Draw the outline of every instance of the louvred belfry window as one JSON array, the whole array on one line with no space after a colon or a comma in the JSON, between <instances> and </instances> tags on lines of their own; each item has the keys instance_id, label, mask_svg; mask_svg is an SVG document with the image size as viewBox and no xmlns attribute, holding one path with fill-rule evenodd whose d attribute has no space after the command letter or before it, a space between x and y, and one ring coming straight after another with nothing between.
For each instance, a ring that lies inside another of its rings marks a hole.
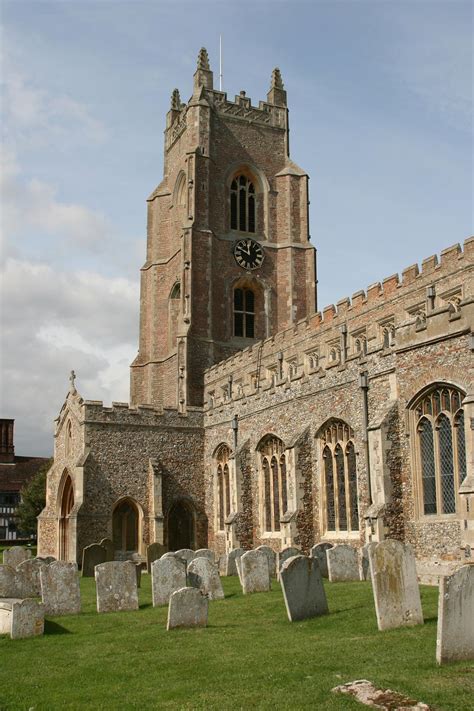
<instances>
[{"instance_id":1,"label":"louvred belfry window","mask_svg":"<svg viewBox=\"0 0 474 711\"><path fill-rule=\"evenodd\" d=\"M239 175L234 178L231 184L230 197L231 229L246 232L255 233L256 215L256 200L254 183L250 181L245 175Z\"/></svg>"},{"instance_id":2,"label":"louvred belfry window","mask_svg":"<svg viewBox=\"0 0 474 711\"><path fill-rule=\"evenodd\" d=\"M234 336L248 338L255 338L255 297L254 293L251 289L243 288L236 288L234 291Z\"/></svg>"},{"instance_id":3,"label":"louvred belfry window","mask_svg":"<svg viewBox=\"0 0 474 711\"><path fill-rule=\"evenodd\" d=\"M462 394L452 386L436 385L421 397L414 407L414 415L416 435L416 456L420 485L420 510L426 516L448 514L455 514L457 506L457 492L467 473L464 422L464 413L461 406Z\"/></svg>"},{"instance_id":4,"label":"louvred belfry window","mask_svg":"<svg viewBox=\"0 0 474 711\"><path fill-rule=\"evenodd\" d=\"M359 530L359 519L357 481L356 458L354 446L352 429L344 422L334 419L322 432L320 436L322 451L322 473L324 508L324 527L327 532L349 532Z\"/></svg>"}]
</instances>

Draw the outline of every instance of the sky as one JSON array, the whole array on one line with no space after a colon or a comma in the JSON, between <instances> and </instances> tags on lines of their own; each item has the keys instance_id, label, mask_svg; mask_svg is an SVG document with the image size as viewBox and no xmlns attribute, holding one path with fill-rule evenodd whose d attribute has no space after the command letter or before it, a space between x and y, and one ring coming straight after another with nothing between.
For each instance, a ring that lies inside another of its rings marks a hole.
<instances>
[{"instance_id":1,"label":"sky","mask_svg":"<svg viewBox=\"0 0 474 711\"><path fill-rule=\"evenodd\" d=\"M181 0L1 0L1 106L2 112L0 297L1 335L0 417L15 418L16 455L49 456L53 450L53 425L67 393L71 368L77 373L76 387L84 398L110 402L129 400L129 364L138 352L139 270L145 260L146 198L161 181L163 165L163 130L173 88L178 87L183 101L190 97L198 50L207 47L217 87L220 34L223 42L223 88L231 98L244 88L254 105L267 96L272 68L279 66L289 98L291 158L310 174L310 212L312 243L318 248L319 306L324 307L472 235L473 218L472 83L473 47L472 3L459 0L239 0L185 2Z\"/></svg>"}]
</instances>

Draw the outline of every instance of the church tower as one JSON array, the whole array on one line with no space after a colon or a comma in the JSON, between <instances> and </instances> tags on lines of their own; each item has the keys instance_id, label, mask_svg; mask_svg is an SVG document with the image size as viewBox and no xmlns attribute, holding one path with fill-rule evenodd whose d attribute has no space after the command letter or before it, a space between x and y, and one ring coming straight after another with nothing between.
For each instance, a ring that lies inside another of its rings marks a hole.
<instances>
[{"instance_id":1,"label":"church tower","mask_svg":"<svg viewBox=\"0 0 474 711\"><path fill-rule=\"evenodd\" d=\"M315 250L309 241L308 208L308 175L290 160L287 97L279 69L273 69L267 100L254 107L244 90L230 102L225 92L215 90L206 49L200 49L192 96L187 104L181 102L179 90L174 89L166 120L163 180L148 199L147 253L141 276L139 352L131 367L131 403L175 408L184 413L188 407L203 404L203 378L205 369L250 345L288 327L316 310L316 269Z\"/></svg>"}]
</instances>

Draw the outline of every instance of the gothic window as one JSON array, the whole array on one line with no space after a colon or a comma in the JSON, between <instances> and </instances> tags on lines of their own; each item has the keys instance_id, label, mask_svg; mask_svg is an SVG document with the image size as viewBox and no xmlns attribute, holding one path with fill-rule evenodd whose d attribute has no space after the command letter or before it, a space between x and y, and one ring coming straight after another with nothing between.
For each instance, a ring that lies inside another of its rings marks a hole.
<instances>
[{"instance_id":1,"label":"gothic window","mask_svg":"<svg viewBox=\"0 0 474 711\"><path fill-rule=\"evenodd\" d=\"M260 465L262 482L261 489L263 498L262 507L262 526L265 532L271 533L280 531L281 527L280 519L287 511L288 504L286 459L284 453L284 444L278 437L268 436L263 441L259 448Z\"/></svg>"},{"instance_id":2,"label":"gothic window","mask_svg":"<svg viewBox=\"0 0 474 711\"><path fill-rule=\"evenodd\" d=\"M175 195L175 200L178 207L186 207L186 178L184 172L181 172L176 182Z\"/></svg>"},{"instance_id":3,"label":"gothic window","mask_svg":"<svg viewBox=\"0 0 474 711\"><path fill-rule=\"evenodd\" d=\"M255 330L255 296L253 290L246 288L236 288L234 291L234 336L248 338L254 338Z\"/></svg>"},{"instance_id":4,"label":"gothic window","mask_svg":"<svg viewBox=\"0 0 474 711\"><path fill-rule=\"evenodd\" d=\"M227 445L223 444L218 449L216 455L217 509L217 518L218 530L223 531L225 528L225 520L229 515L231 511L231 491L229 462L231 451Z\"/></svg>"},{"instance_id":5,"label":"gothic window","mask_svg":"<svg viewBox=\"0 0 474 711\"><path fill-rule=\"evenodd\" d=\"M359 530L359 521L356 460L352 429L344 422L334 419L322 432L320 436L322 456L322 476L324 511L324 527L327 532L350 532Z\"/></svg>"},{"instance_id":6,"label":"gothic window","mask_svg":"<svg viewBox=\"0 0 474 711\"><path fill-rule=\"evenodd\" d=\"M466 456L464 422L464 414L461 406L462 394L451 386L436 385L419 399L413 408L416 439L415 459L420 477L420 507L423 514L427 516L432 515L455 514L457 505L457 492L466 475Z\"/></svg>"},{"instance_id":7,"label":"gothic window","mask_svg":"<svg viewBox=\"0 0 474 711\"><path fill-rule=\"evenodd\" d=\"M237 230L245 232L255 233L256 211L255 189L254 184L245 175L238 175L233 180L231 184L230 196L231 218L231 229Z\"/></svg>"},{"instance_id":8,"label":"gothic window","mask_svg":"<svg viewBox=\"0 0 474 711\"><path fill-rule=\"evenodd\" d=\"M170 350L174 350L176 347L176 343L178 328L178 323L180 315L181 301L181 290L180 283L176 282L172 288L169 296L168 311L168 336L169 334L168 345Z\"/></svg>"}]
</instances>

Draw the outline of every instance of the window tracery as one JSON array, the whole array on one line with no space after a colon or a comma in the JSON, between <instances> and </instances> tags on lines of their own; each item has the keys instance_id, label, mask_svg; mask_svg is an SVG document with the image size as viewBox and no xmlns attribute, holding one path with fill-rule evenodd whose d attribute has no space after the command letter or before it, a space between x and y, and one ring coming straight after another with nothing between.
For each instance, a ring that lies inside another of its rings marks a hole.
<instances>
[{"instance_id":1,"label":"window tracery","mask_svg":"<svg viewBox=\"0 0 474 711\"><path fill-rule=\"evenodd\" d=\"M275 436L265 438L259 448L260 466L262 482L261 490L263 495L263 519L262 523L264 531L268 533L281 531L281 517L287 512L288 506L287 475L287 464L283 442Z\"/></svg>"},{"instance_id":2,"label":"window tracery","mask_svg":"<svg viewBox=\"0 0 474 711\"><path fill-rule=\"evenodd\" d=\"M217 451L216 456L217 501L217 514L218 530L222 531L225 530L225 521L231 511L231 488L229 462L231 451L227 445L222 444Z\"/></svg>"},{"instance_id":3,"label":"window tracery","mask_svg":"<svg viewBox=\"0 0 474 711\"><path fill-rule=\"evenodd\" d=\"M322 432L320 436L322 457L322 475L324 510L324 524L326 532L349 532L359 530L359 521L356 459L352 429L345 423L339 420L333 420Z\"/></svg>"},{"instance_id":4,"label":"window tracery","mask_svg":"<svg viewBox=\"0 0 474 711\"><path fill-rule=\"evenodd\" d=\"M239 174L231 182L230 195L231 229L246 232L255 233L256 215L256 196L254 183L248 179L245 175Z\"/></svg>"},{"instance_id":5,"label":"window tracery","mask_svg":"<svg viewBox=\"0 0 474 711\"><path fill-rule=\"evenodd\" d=\"M250 288L234 288L234 336L238 337L251 338L255 338L255 294Z\"/></svg>"}]
</instances>

